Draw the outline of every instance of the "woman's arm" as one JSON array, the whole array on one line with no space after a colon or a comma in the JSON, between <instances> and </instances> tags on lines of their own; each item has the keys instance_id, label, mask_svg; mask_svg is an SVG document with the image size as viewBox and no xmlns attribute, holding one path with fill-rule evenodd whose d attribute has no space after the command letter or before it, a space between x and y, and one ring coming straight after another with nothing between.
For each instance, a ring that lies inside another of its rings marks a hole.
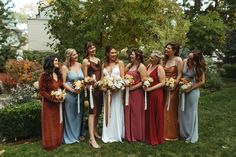
<instances>
[{"instance_id":1,"label":"woman's arm","mask_svg":"<svg viewBox=\"0 0 236 157\"><path fill-rule=\"evenodd\" d=\"M54 98L50 95L51 94L47 92L48 87L49 88L46 83L47 83L46 79L45 78L45 74L43 74L40 76L39 85L39 92L41 96L52 102L56 103L61 102L56 100L57 99L52 99Z\"/></svg>"},{"instance_id":2,"label":"woman's arm","mask_svg":"<svg viewBox=\"0 0 236 157\"><path fill-rule=\"evenodd\" d=\"M160 65L159 64L157 71L158 71L158 75L157 75L159 79L159 83L154 86L148 88L145 90L149 92L150 91L151 91L161 88L165 86L165 73L164 68Z\"/></svg>"},{"instance_id":3,"label":"woman's arm","mask_svg":"<svg viewBox=\"0 0 236 157\"><path fill-rule=\"evenodd\" d=\"M184 92L188 93L195 89L201 87L204 83L205 85L205 72L203 72L201 77L201 81L199 81L193 84L191 88L188 89Z\"/></svg>"},{"instance_id":4,"label":"woman's arm","mask_svg":"<svg viewBox=\"0 0 236 157\"><path fill-rule=\"evenodd\" d=\"M123 78L124 78L125 67L123 61L119 60L119 64L120 72L120 77Z\"/></svg>"},{"instance_id":5,"label":"woman's arm","mask_svg":"<svg viewBox=\"0 0 236 157\"><path fill-rule=\"evenodd\" d=\"M88 77L88 68L90 64L88 60L89 59L84 59L82 63L82 70L84 74L85 77Z\"/></svg>"},{"instance_id":6,"label":"woman's arm","mask_svg":"<svg viewBox=\"0 0 236 157\"><path fill-rule=\"evenodd\" d=\"M183 64L183 62L181 58L179 57L176 58L177 64L177 70L178 76L177 74L176 82L174 83L178 84L182 76Z\"/></svg>"}]
</instances>

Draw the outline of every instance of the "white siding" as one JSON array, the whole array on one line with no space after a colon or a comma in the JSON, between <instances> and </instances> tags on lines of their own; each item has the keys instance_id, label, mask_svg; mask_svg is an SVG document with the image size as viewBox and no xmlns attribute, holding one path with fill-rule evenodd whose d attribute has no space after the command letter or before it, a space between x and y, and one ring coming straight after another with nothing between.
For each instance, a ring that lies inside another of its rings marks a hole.
<instances>
[{"instance_id":1,"label":"white siding","mask_svg":"<svg viewBox=\"0 0 236 157\"><path fill-rule=\"evenodd\" d=\"M47 46L47 43L50 42L49 37L49 35L47 35L47 30L44 30L46 25L48 21L47 19L28 19L28 30L29 48L30 50L34 50L45 51L51 50L50 47Z\"/></svg>"}]
</instances>

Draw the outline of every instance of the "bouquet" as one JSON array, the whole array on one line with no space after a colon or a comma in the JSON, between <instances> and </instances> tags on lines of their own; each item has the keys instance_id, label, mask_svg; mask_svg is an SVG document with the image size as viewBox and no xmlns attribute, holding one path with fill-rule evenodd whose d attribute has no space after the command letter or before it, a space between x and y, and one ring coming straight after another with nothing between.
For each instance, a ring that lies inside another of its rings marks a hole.
<instances>
[{"instance_id":1,"label":"bouquet","mask_svg":"<svg viewBox=\"0 0 236 157\"><path fill-rule=\"evenodd\" d=\"M76 80L78 81L73 81L72 84L73 88L78 91L82 91L84 89L85 85L84 80ZM77 111L78 109L78 113L80 113L80 94L78 94L77 103L78 107Z\"/></svg>"},{"instance_id":2,"label":"bouquet","mask_svg":"<svg viewBox=\"0 0 236 157\"><path fill-rule=\"evenodd\" d=\"M152 82L153 82L153 78L149 77L148 76L147 81L146 79L143 83L143 86L146 88L150 87ZM145 106L144 110L147 110L147 93L145 90Z\"/></svg>"},{"instance_id":3,"label":"bouquet","mask_svg":"<svg viewBox=\"0 0 236 157\"><path fill-rule=\"evenodd\" d=\"M61 101L64 100L66 95L65 90L63 90L59 88L58 90L54 91L55 90L51 91L51 97L52 95L54 99L55 97L55 99L60 101L61 99Z\"/></svg>"},{"instance_id":4,"label":"bouquet","mask_svg":"<svg viewBox=\"0 0 236 157\"><path fill-rule=\"evenodd\" d=\"M122 78L121 77L111 76L105 76L104 78L96 83L97 85L98 86L103 89L106 93L106 97L105 110L105 116L106 128L108 125L108 118L110 106L111 98L111 91L117 91L121 89L122 89L122 88L124 84L124 82Z\"/></svg>"},{"instance_id":5,"label":"bouquet","mask_svg":"<svg viewBox=\"0 0 236 157\"><path fill-rule=\"evenodd\" d=\"M166 78L165 81L165 85L168 89L172 90L174 88L175 84L175 79L171 77L170 78Z\"/></svg>"},{"instance_id":6,"label":"bouquet","mask_svg":"<svg viewBox=\"0 0 236 157\"><path fill-rule=\"evenodd\" d=\"M94 85L96 82L96 76L93 74L90 78L89 76L84 79L85 86L86 85Z\"/></svg>"},{"instance_id":7,"label":"bouquet","mask_svg":"<svg viewBox=\"0 0 236 157\"><path fill-rule=\"evenodd\" d=\"M59 89L55 91L51 91L51 97L52 95L55 99L63 101L65 98L66 94L65 89L63 90L59 88ZM63 121L62 110L62 103L60 103L59 109L60 119L60 123L64 122Z\"/></svg>"},{"instance_id":8,"label":"bouquet","mask_svg":"<svg viewBox=\"0 0 236 157\"><path fill-rule=\"evenodd\" d=\"M125 105L128 106L129 94L129 87L133 85L134 84L134 80L132 75L126 74L123 80L126 92L125 95Z\"/></svg>"},{"instance_id":9,"label":"bouquet","mask_svg":"<svg viewBox=\"0 0 236 157\"><path fill-rule=\"evenodd\" d=\"M122 88L124 84L124 82L122 78L121 77L109 76L105 76L103 79L97 82L97 86L98 86L106 91L108 90L115 91L116 91Z\"/></svg>"},{"instance_id":10,"label":"bouquet","mask_svg":"<svg viewBox=\"0 0 236 157\"><path fill-rule=\"evenodd\" d=\"M89 90L89 94L90 106L92 110L94 108L93 95L93 85L95 85L96 81L96 77L94 73L91 78L90 76L89 78L89 76L84 79L84 83L86 87L87 86ZM85 102L84 100L84 105L87 106L89 106L89 103L87 99ZM85 99L87 96L87 90L85 90Z\"/></svg>"},{"instance_id":11,"label":"bouquet","mask_svg":"<svg viewBox=\"0 0 236 157\"><path fill-rule=\"evenodd\" d=\"M72 85L75 90L81 91L85 86L85 84L84 80L76 80L78 81L74 81L73 80Z\"/></svg>"},{"instance_id":12,"label":"bouquet","mask_svg":"<svg viewBox=\"0 0 236 157\"><path fill-rule=\"evenodd\" d=\"M132 75L126 74L123 80L124 84L125 87L129 87L133 85L134 84L134 80Z\"/></svg>"},{"instance_id":13,"label":"bouquet","mask_svg":"<svg viewBox=\"0 0 236 157\"><path fill-rule=\"evenodd\" d=\"M180 79L182 80L178 83L181 85L180 88L181 93L180 94L181 97L180 102L181 110L184 111L185 109L185 91L190 88L192 87L193 83L188 80L187 80L183 78Z\"/></svg>"}]
</instances>

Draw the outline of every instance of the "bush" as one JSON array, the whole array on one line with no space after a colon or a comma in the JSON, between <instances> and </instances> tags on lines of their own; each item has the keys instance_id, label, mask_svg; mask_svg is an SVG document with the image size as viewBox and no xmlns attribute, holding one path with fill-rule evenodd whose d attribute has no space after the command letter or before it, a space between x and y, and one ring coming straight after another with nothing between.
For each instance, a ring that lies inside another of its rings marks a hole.
<instances>
[{"instance_id":1,"label":"bush","mask_svg":"<svg viewBox=\"0 0 236 157\"><path fill-rule=\"evenodd\" d=\"M236 78L236 64L225 64L226 65L223 65L224 70L225 68L225 72L223 76L229 78Z\"/></svg>"},{"instance_id":2,"label":"bush","mask_svg":"<svg viewBox=\"0 0 236 157\"><path fill-rule=\"evenodd\" d=\"M43 52L35 51L24 51L23 54L24 59L31 61L36 61L41 64L43 64L44 59L45 57L51 55L49 54L54 54L51 52L46 52L48 51Z\"/></svg>"},{"instance_id":3,"label":"bush","mask_svg":"<svg viewBox=\"0 0 236 157\"><path fill-rule=\"evenodd\" d=\"M11 88L16 87L17 83L17 80L13 79L9 74L5 73L0 73L0 82L1 80L3 85L4 91L4 92L7 91L9 91Z\"/></svg>"},{"instance_id":4,"label":"bush","mask_svg":"<svg viewBox=\"0 0 236 157\"><path fill-rule=\"evenodd\" d=\"M216 89L220 89L222 87L223 83L222 79L220 75L219 70L216 65L217 64L214 64L211 58L207 56L203 57L205 58L206 66L206 80L205 87L207 88Z\"/></svg>"},{"instance_id":5,"label":"bush","mask_svg":"<svg viewBox=\"0 0 236 157\"><path fill-rule=\"evenodd\" d=\"M5 138L8 140L13 139L24 138L39 137L41 134L41 111L39 102L34 101L36 102L30 102L20 105L7 107L2 109L0 109L0 136L1 138Z\"/></svg>"},{"instance_id":6,"label":"bush","mask_svg":"<svg viewBox=\"0 0 236 157\"><path fill-rule=\"evenodd\" d=\"M20 83L32 83L39 80L40 75L42 72L42 65L35 61L34 62L26 60L18 61L14 59L13 59L6 61L6 71L13 79L18 81Z\"/></svg>"},{"instance_id":7,"label":"bush","mask_svg":"<svg viewBox=\"0 0 236 157\"><path fill-rule=\"evenodd\" d=\"M35 87L32 86L28 84L18 84L15 88L11 88L11 96L10 96L11 98L8 103L8 105L17 105L31 101L37 98L37 93Z\"/></svg>"}]
</instances>

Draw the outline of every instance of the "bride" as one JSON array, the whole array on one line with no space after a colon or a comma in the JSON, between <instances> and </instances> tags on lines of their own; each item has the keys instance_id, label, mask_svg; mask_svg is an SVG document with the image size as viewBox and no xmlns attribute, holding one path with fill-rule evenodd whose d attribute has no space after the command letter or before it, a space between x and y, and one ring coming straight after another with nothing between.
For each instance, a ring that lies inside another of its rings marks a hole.
<instances>
[{"instance_id":1,"label":"bride","mask_svg":"<svg viewBox=\"0 0 236 157\"><path fill-rule=\"evenodd\" d=\"M108 91L104 91L104 109L103 124L103 128L102 139L104 143L112 142L121 141L124 136L124 114L123 105L122 90L118 90L120 91L112 92L112 93L110 97L110 101L107 101L106 103L107 95ZM123 78L124 76L124 63L121 61L117 59L117 52L115 48L111 46L107 46L106 49L105 56L106 54L106 59L104 64L103 65L103 76L101 77L108 76L120 77ZM107 102L108 102L110 102L109 106L108 104Z\"/></svg>"}]
</instances>

